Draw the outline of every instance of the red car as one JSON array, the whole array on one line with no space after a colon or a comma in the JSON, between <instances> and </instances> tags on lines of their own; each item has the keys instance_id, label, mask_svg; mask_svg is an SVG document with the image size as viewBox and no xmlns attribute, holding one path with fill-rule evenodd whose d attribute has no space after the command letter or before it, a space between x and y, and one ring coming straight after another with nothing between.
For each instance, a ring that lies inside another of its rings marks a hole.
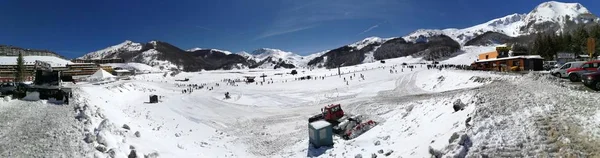
<instances>
[{"instance_id":1,"label":"red car","mask_svg":"<svg viewBox=\"0 0 600 158\"><path fill-rule=\"evenodd\" d=\"M581 78L582 74L593 72L595 72L599 66L600 64L600 60L592 60L594 61L590 61L586 62L580 66L578 67L569 68L566 72L571 82L577 82L581 81Z\"/></svg>"}]
</instances>

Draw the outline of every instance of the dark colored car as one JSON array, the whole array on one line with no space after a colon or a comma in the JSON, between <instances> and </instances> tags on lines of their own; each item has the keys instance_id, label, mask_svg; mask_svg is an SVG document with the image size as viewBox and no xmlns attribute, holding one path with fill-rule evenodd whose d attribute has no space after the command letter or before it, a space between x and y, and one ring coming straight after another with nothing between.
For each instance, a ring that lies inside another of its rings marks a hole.
<instances>
[{"instance_id":1,"label":"dark colored car","mask_svg":"<svg viewBox=\"0 0 600 158\"><path fill-rule=\"evenodd\" d=\"M14 93L17 89L21 88L24 89L29 89L33 87L29 85L24 83L19 83L7 82L5 83L0 83L0 96L6 95L10 95Z\"/></svg>"},{"instance_id":2,"label":"dark colored car","mask_svg":"<svg viewBox=\"0 0 600 158\"><path fill-rule=\"evenodd\" d=\"M566 72L571 82L579 82L583 76L583 74L595 72L600 65L600 60L592 60L594 61L590 61L586 62L580 66L578 67L569 68Z\"/></svg>"},{"instance_id":3,"label":"dark colored car","mask_svg":"<svg viewBox=\"0 0 600 158\"><path fill-rule=\"evenodd\" d=\"M586 86L597 91L600 91L600 69L599 67L598 71L591 73L587 73L583 75L582 79L582 83Z\"/></svg>"},{"instance_id":4,"label":"dark colored car","mask_svg":"<svg viewBox=\"0 0 600 158\"><path fill-rule=\"evenodd\" d=\"M5 95L9 95L13 93L16 89L16 87L14 83L12 82L7 82L5 83L1 83L0 86L0 96Z\"/></svg>"}]
</instances>

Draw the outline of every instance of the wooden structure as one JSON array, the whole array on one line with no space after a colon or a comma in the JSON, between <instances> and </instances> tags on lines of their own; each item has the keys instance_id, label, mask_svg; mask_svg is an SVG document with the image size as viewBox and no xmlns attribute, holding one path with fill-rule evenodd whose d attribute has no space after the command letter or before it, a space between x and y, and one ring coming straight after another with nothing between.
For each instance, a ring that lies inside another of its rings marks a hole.
<instances>
[{"instance_id":1,"label":"wooden structure","mask_svg":"<svg viewBox=\"0 0 600 158\"><path fill-rule=\"evenodd\" d=\"M484 60L493 59L498 57L498 53L495 51L491 52L490 52L479 54L478 59L479 60Z\"/></svg>"},{"instance_id":2,"label":"wooden structure","mask_svg":"<svg viewBox=\"0 0 600 158\"><path fill-rule=\"evenodd\" d=\"M501 58L490 59L484 60L479 60L472 64L474 68L479 70L498 71L516 71L529 70L538 71L543 70L543 60L544 60L541 56L537 55L531 55L527 56L516 56Z\"/></svg>"}]
</instances>

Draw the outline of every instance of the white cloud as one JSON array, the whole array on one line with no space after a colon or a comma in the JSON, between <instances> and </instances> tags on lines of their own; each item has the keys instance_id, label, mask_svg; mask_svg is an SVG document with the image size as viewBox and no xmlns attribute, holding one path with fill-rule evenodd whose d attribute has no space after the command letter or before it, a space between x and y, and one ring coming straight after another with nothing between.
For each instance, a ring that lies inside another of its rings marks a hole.
<instances>
[{"instance_id":1,"label":"white cloud","mask_svg":"<svg viewBox=\"0 0 600 158\"><path fill-rule=\"evenodd\" d=\"M308 29L316 27L316 25L311 25L313 26L308 26L295 28L291 28L286 30L277 30L266 32L265 32L261 34L253 40L256 40L269 37L274 36L291 33Z\"/></svg>"},{"instance_id":2,"label":"white cloud","mask_svg":"<svg viewBox=\"0 0 600 158\"><path fill-rule=\"evenodd\" d=\"M281 10L275 14L277 14L274 20L256 39L277 35L281 35L307 29L328 22L340 20L365 19L388 20L393 20L398 18L397 15L410 9L409 1L389 0L372 0L368 1L360 0L304 0L300 1L296 0L281 0Z\"/></svg>"},{"instance_id":3,"label":"white cloud","mask_svg":"<svg viewBox=\"0 0 600 158\"><path fill-rule=\"evenodd\" d=\"M205 30L212 31L212 29L205 27L200 26L196 26L196 28L202 29Z\"/></svg>"},{"instance_id":4,"label":"white cloud","mask_svg":"<svg viewBox=\"0 0 600 158\"><path fill-rule=\"evenodd\" d=\"M375 24L377 25L372 26L360 33L359 32L359 36L361 34L363 34L372 30L380 26L378 25L380 24Z\"/></svg>"}]
</instances>

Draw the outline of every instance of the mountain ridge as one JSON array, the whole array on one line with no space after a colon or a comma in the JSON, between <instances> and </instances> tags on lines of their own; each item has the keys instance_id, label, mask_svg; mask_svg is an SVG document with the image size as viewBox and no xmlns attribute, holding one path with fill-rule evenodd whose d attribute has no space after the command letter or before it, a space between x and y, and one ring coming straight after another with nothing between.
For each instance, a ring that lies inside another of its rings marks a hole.
<instances>
[{"instance_id":1,"label":"mountain ridge","mask_svg":"<svg viewBox=\"0 0 600 158\"><path fill-rule=\"evenodd\" d=\"M236 68L277 68L282 67L286 68L307 67L334 67L338 65L347 66L391 58L410 56L427 60L436 60L446 58L467 45L482 45L499 44L512 41L528 41L533 33L550 32L561 33L575 26L593 23L597 24L600 19L579 3L566 3L554 1L548 1L540 4L528 13L515 13L487 21L473 26L460 29L455 28L439 29L419 29L404 36L387 38L375 37L369 37L350 44L333 49L303 56L294 53L272 48L260 48L249 53L245 52L232 53L228 51L204 48L197 48L189 49L184 52L192 52L203 51L202 55L194 56L205 63L200 64L209 69ZM113 58L119 56L127 56L128 52L145 50L140 45L130 41L126 41L120 44L87 54L80 58ZM227 58L226 66L218 64L207 64L214 60L223 61ZM224 55L209 55L205 53L216 53L224 53Z\"/></svg>"}]
</instances>

